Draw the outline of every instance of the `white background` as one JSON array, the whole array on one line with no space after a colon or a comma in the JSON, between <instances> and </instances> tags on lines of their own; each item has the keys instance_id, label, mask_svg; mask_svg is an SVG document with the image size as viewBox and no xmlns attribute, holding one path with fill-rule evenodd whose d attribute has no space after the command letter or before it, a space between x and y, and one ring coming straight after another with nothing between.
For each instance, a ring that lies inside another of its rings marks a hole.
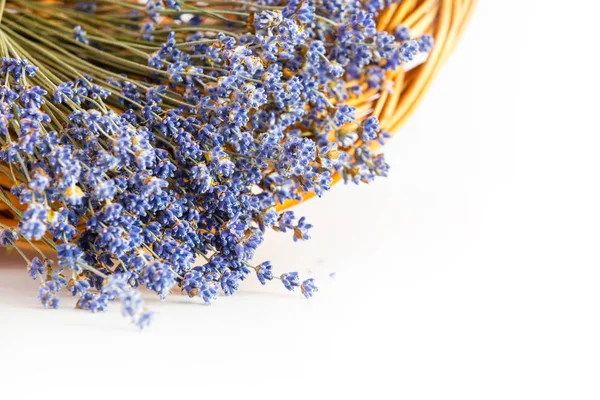
<instances>
[{"instance_id":1,"label":"white background","mask_svg":"<svg viewBox=\"0 0 600 400\"><path fill-rule=\"evenodd\" d=\"M482 0L459 47L440 74L420 108L386 149L392 169L391 176L368 187L337 187L322 199L308 202L295 210L313 222L312 241L293 245L290 236L271 234L256 260L271 259L278 270L312 271L320 280L322 290L313 301L250 282L236 296L220 299L210 308L179 295L162 304L151 296L147 303L158 313L153 327L140 334L119 316L118 307L100 316L72 310L73 301L65 297L62 310L42 311L36 299L36 283L28 281L17 257L0 254L0 398L22 399L41 392L45 398L123 398L137 392L139 397L220 398L347 398L348 394L370 399L600 399L600 272L600 223L598 93L598 1ZM327 280L328 273L336 271L337 279Z\"/></svg>"}]
</instances>

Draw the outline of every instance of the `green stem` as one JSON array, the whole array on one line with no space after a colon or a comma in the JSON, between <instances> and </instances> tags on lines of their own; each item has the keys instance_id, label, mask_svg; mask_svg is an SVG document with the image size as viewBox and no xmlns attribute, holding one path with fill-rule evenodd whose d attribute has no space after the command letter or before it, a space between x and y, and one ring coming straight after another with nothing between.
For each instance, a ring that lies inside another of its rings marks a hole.
<instances>
[{"instance_id":1,"label":"green stem","mask_svg":"<svg viewBox=\"0 0 600 400\"><path fill-rule=\"evenodd\" d=\"M0 0L0 21L1 23L4 12L6 1L7 0Z\"/></svg>"}]
</instances>

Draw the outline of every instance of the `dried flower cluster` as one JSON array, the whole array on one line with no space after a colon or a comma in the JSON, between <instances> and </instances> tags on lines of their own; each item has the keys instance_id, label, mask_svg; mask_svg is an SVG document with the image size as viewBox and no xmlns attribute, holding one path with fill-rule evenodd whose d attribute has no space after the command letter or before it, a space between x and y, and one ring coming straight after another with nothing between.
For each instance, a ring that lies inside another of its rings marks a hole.
<instances>
[{"instance_id":1,"label":"dried flower cluster","mask_svg":"<svg viewBox=\"0 0 600 400\"><path fill-rule=\"evenodd\" d=\"M78 308L102 312L110 301L120 299L123 313L141 328L151 319L137 288L143 285L164 299L175 287L210 304L219 294L232 295L246 277L254 273L262 284L277 278L289 291L298 288L309 299L317 290L313 278L302 281L296 272L275 275L270 263L252 264L252 258L267 229L292 233L294 240L308 240L311 225L291 211L279 211L277 205L313 192L319 197L330 188L335 172L351 183L369 182L389 170L382 155L372 153L368 143L385 139L376 116L358 120L354 109L343 102L360 94L362 81L373 87L381 86L387 70L396 69L433 45L430 35L412 39L407 29L398 29L394 35L375 31L375 13L390 2L382 0L308 0L212 1L148 0L146 4L124 0L99 0L92 2L9 0L0 11L1 84L0 89L0 174L11 183L10 192L0 188L0 199L19 220L18 226L0 225L1 246L15 246L18 241L28 242L40 255L32 259L22 252L32 278L41 281L39 298L45 307L58 307L57 293L65 288L78 298ZM58 261L54 265L39 247L55 249Z\"/></svg>"}]
</instances>

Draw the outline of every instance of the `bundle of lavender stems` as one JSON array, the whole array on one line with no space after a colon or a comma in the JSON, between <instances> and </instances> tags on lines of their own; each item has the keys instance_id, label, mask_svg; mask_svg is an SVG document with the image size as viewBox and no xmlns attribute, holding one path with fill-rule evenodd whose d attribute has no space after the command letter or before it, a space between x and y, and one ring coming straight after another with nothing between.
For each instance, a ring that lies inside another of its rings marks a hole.
<instances>
[{"instance_id":1,"label":"bundle of lavender stems","mask_svg":"<svg viewBox=\"0 0 600 400\"><path fill-rule=\"evenodd\" d=\"M383 0L260 0L256 1L100 0L92 2L17 0L0 0L0 149L0 205L0 245L16 249L24 258L29 276L40 283L38 298L47 309L59 307L58 293L64 289L77 297L77 308L99 313L115 300L121 303L122 313L141 329L149 323L153 314L145 307L139 289L145 287L164 299L171 293L182 292L209 304L221 294L233 295L245 279L253 275L263 284L275 280L309 298L318 290L314 280L294 272L276 273L269 261L255 262L253 256L268 229L291 234L294 241L308 240L311 224L280 205L313 194L324 195L338 175L346 182L367 183L389 171L382 155L373 153L371 143L388 138L375 116L358 115L355 108L345 104L367 88L381 88L387 73L403 66L420 53L429 53L433 42L430 35L414 38L401 26L395 33L377 32L375 23L376 13L393 1Z\"/></svg>"}]
</instances>

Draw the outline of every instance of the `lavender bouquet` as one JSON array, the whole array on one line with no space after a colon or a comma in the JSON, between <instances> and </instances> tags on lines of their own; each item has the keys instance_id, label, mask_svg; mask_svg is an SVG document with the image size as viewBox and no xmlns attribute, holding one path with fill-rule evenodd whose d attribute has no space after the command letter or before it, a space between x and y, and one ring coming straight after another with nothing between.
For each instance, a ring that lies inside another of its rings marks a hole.
<instances>
[{"instance_id":1,"label":"lavender bouquet","mask_svg":"<svg viewBox=\"0 0 600 400\"><path fill-rule=\"evenodd\" d=\"M375 89L383 83L386 71L398 68L432 47L430 35L412 39L405 29L398 29L394 35L376 31L374 16L389 0L309 0L209 1L148 0L145 4L127 0L68 1L0 0L0 80L0 176L11 184L0 190L0 201L6 204L5 215L18 219L18 225L0 224L0 244L15 248L25 259L30 277L40 281L39 299L46 308L58 307L57 293L65 289L78 298L77 307L94 312L103 311L111 301L120 299L123 314L141 328L148 324L152 314L145 308L138 287L146 287L164 299L176 289L210 304L221 292L232 296L243 280L254 273L262 284L278 279L290 292L297 288L309 299L317 290L313 279L301 280L297 272L275 274L269 262L253 263L253 256L267 229L292 233L294 241L309 239L310 224L279 206L312 193L321 196L338 176L351 183L369 182L389 171L382 155L372 153L369 143L386 139L375 116L365 118L344 102L361 94L360 81ZM35 258L18 247L27 242L36 254ZM46 253L56 251L55 263Z\"/></svg>"}]
</instances>

